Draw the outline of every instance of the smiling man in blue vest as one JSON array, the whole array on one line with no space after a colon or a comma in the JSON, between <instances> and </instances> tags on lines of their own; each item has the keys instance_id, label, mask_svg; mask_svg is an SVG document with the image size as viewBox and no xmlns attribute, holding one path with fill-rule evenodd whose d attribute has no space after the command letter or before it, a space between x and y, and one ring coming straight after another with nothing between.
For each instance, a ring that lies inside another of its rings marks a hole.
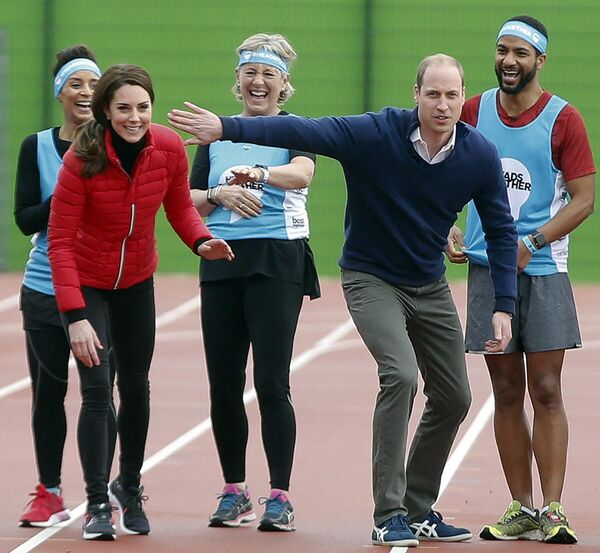
<instances>
[{"instance_id":1,"label":"smiling man in blue vest","mask_svg":"<svg viewBox=\"0 0 600 553\"><path fill-rule=\"evenodd\" d=\"M563 99L543 90L538 77L547 60L548 32L541 22L529 16L516 16L502 24L496 40L495 71L500 86L468 100L461 119L473 125L497 145L501 157L510 204L520 238L518 248L518 298L516 315L512 322L513 338L502 355L485 355L495 397L494 427L497 446L512 499L506 511L497 523L484 526L480 533L482 540L542 539L549 543L577 543L577 537L566 518L561 502L567 459L568 425L562 399L561 374L566 349L582 347L573 295L567 271L569 234L593 211L595 186L593 157L582 118L576 110ZM487 268L486 244L476 206L469 205L466 238L456 226L449 235L448 258L457 264L469 261L466 351L484 353L484 344L489 327L485 321L493 306L493 291ZM537 461L543 497L541 511L533 508L532 457ZM524 407L526 389L534 407L533 430L531 434Z\"/></svg>"}]
</instances>

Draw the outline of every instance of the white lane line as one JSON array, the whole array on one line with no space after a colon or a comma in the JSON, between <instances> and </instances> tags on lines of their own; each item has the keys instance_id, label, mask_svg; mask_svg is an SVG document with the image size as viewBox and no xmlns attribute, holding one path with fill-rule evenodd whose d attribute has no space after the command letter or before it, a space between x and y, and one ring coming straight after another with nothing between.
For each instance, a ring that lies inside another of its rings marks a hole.
<instances>
[{"instance_id":1,"label":"white lane line","mask_svg":"<svg viewBox=\"0 0 600 553\"><path fill-rule=\"evenodd\" d=\"M8 396L14 393L17 393L30 386L30 377L25 377L21 379L1 388L0 389L0 399Z\"/></svg>"},{"instance_id":2,"label":"white lane line","mask_svg":"<svg viewBox=\"0 0 600 553\"><path fill-rule=\"evenodd\" d=\"M156 326L157 330L178 320L195 311L199 306L199 296L195 296L174 308L160 315L156 319ZM26 377L0 388L0 399L23 390L30 386L30 378ZM69 363L69 370L74 370L76 366L72 354ZM162 341L160 336L157 336L157 340ZM195 332L199 336L199 329Z\"/></svg>"},{"instance_id":3,"label":"white lane line","mask_svg":"<svg viewBox=\"0 0 600 553\"><path fill-rule=\"evenodd\" d=\"M155 453L145 461L141 470L142 474L148 472L187 445L209 431L211 427L210 419L206 418L198 424ZM295 372L320 355L330 350L332 345L348 333L355 327L353 323L349 318L320 340L313 346L293 359L291 363L291 372ZM85 514L86 503L84 502L71 511L71 519L50 528L46 528L16 548L11 550L11 553L27 553L43 543L64 528ZM248 404L256 399L256 393L253 387L243 395L244 404Z\"/></svg>"},{"instance_id":4,"label":"white lane line","mask_svg":"<svg viewBox=\"0 0 600 553\"><path fill-rule=\"evenodd\" d=\"M18 306L19 294L17 293L1 300L0 301L0 312L3 312Z\"/></svg>"},{"instance_id":5,"label":"white lane line","mask_svg":"<svg viewBox=\"0 0 600 553\"><path fill-rule=\"evenodd\" d=\"M493 393L490 393L477 415L450 456L443 471L438 499L439 500L456 472L471 448L474 444L491 417L494 411L494 402Z\"/></svg>"}]
</instances>

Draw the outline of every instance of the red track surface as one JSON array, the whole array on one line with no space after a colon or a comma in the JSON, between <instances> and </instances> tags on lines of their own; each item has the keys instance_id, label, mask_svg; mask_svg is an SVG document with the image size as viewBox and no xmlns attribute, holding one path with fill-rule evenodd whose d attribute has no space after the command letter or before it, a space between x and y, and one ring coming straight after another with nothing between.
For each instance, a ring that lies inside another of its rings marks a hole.
<instances>
[{"instance_id":1,"label":"red track surface","mask_svg":"<svg viewBox=\"0 0 600 553\"><path fill-rule=\"evenodd\" d=\"M301 355L349 319L337 281L324 281L324 298L305 304L296 341L295 356L299 365L292 378L292 390L298 421L298 438L291 493L296 512L298 531L290 534L262 534L252 526L236 529L210 529L205 524L222 486L221 477L210 429L203 426L194 440L146 472L142 480L150 499L145 506L153 529L149 537L119 535L115 543L86 542L81 538L80 519L42 542L34 551L54 552L119 551L225 553L267 553L274 551L317 553L388 552L387 548L370 546L372 502L370 472L371 415L377 387L375 365L353 328L332 343L332 347L309 359ZM585 349L568 353L563 377L565 400L571 426L569 465L563 503L580 539L577 553L600 552L600 526L596 510L600 493L600 476L597 469L600 420L598 355L600 350L600 316L594 307L600 291L592 287L577 287L576 292ZM0 459L2 498L0 505L0 553L26 548L41 530L17 528L17 519L36 481L30 426L30 388L1 397L5 387L26 376L24 341L18 310L14 305L0 312L0 423L3 454ZM197 310L160 327L152 371L152 418L146 457L150 457L208 417L208 395ZM446 517L477 532L482 524L495 521L509 502L489 420L454 474L437 505ZM69 431L63 469L63 488L70 509L81 505L84 495L74 433L79 400L77 375L72 370L68 399ZM248 483L255 500L269 491L266 465L259 437L259 420L255 401L248 404L251 433L248 451ZM495 551L504 553L564 550L568 547L528 542L511 543L483 542L476 538L463 544L423 544L415 551ZM198 291L195 277L158 277L156 283L158 316L194 297ZM489 379L480 356L467 357L474 400L469 416L463 425L457 443L471 425L490 393ZM0 275L0 301L17 293L21 276ZM461 312L464 307L464 288L454 286L455 298ZM415 404L413 427L423 405L421 396Z\"/></svg>"}]
</instances>

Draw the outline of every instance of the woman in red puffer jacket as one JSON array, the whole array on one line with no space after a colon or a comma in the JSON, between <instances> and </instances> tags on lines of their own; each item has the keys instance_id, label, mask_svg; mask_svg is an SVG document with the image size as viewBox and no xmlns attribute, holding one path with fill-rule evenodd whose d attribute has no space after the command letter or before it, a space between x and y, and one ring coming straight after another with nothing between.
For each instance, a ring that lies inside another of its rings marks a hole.
<instances>
[{"instance_id":1,"label":"woman in red puffer jacket","mask_svg":"<svg viewBox=\"0 0 600 553\"><path fill-rule=\"evenodd\" d=\"M208 259L232 259L233 255L226 242L212 238L191 202L187 178L188 162L182 141L176 133L165 127L151 123L154 95L150 78L146 71L135 65L119 65L109 68L97 83L92 102L93 119L81 127L70 150L65 155L52 200L49 224L49 256L57 302L78 367L81 384L82 404L78 427L78 440L88 503L83 535L85 539L114 540L115 536L108 493L120 508L122 531L132 534L148 534L150 527L141 505L145 498L140 482L149 418L149 371L155 340L155 316L153 276L158 261L154 229L157 210L163 205L169 222L180 237L193 251ZM109 484L106 469L108 450L106 419L110 404L109 366L105 347L110 333L116 361L120 402L118 418L121 451L119 476Z\"/></svg>"}]
</instances>

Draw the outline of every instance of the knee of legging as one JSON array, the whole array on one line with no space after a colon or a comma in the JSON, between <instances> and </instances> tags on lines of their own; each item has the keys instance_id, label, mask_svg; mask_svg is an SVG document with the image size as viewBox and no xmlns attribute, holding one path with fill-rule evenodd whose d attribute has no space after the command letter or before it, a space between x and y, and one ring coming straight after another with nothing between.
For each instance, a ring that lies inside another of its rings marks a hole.
<instances>
[{"instance_id":1,"label":"knee of legging","mask_svg":"<svg viewBox=\"0 0 600 553\"><path fill-rule=\"evenodd\" d=\"M254 385L257 395L259 401L278 401L285 400L287 401L290 395L290 387L288 378L280 378L280 379L265 377L259 377L255 375Z\"/></svg>"},{"instance_id":2,"label":"knee of legging","mask_svg":"<svg viewBox=\"0 0 600 553\"><path fill-rule=\"evenodd\" d=\"M108 405L112 397L110 387L107 383L95 383L97 384L82 385L81 390L82 404L88 404L92 403Z\"/></svg>"},{"instance_id":3,"label":"knee of legging","mask_svg":"<svg viewBox=\"0 0 600 553\"><path fill-rule=\"evenodd\" d=\"M44 385L37 388L35 396L35 401L36 405L43 404L50 404L63 403L66 396L67 388L66 383L57 383L56 385L48 386Z\"/></svg>"},{"instance_id":4,"label":"knee of legging","mask_svg":"<svg viewBox=\"0 0 600 553\"><path fill-rule=\"evenodd\" d=\"M121 403L133 402L148 401L150 394L150 386L147 376L124 379L119 379L118 384L119 398Z\"/></svg>"}]
</instances>

